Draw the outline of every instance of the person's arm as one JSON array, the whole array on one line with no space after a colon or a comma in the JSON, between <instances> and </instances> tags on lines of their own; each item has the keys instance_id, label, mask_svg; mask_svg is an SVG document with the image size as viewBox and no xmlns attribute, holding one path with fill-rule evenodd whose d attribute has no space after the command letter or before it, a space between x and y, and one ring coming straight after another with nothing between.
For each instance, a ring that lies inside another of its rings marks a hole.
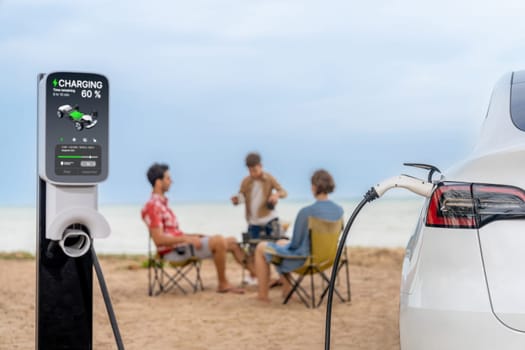
<instances>
[{"instance_id":1,"label":"person's arm","mask_svg":"<svg viewBox=\"0 0 525 350\"><path fill-rule=\"evenodd\" d=\"M273 204L277 203L278 199L287 197L287 192L273 176L271 176L272 192L268 200Z\"/></svg>"},{"instance_id":2,"label":"person's arm","mask_svg":"<svg viewBox=\"0 0 525 350\"><path fill-rule=\"evenodd\" d=\"M234 205L237 205L245 202L245 197L244 193L246 192L246 179L243 179L243 180L240 187L239 192L235 195L231 197L231 200Z\"/></svg>"},{"instance_id":3,"label":"person's arm","mask_svg":"<svg viewBox=\"0 0 525 350\"><path fill-rule=\"evenodd\" d=\"M308 234L308 213L304 208L299 211L295 221L294 226L292 237L289 246L290 250L297 250L302 244L306 238Z\"/></svg>"},{"instance_id":4,"label":"person's arm","mask_svg":"<svg viewBox=\"0 0 525 350\"><path fill-rule=\"evenodd\" d=\"M184 233L185 236L193 236L201 238L205 237L205 235L200 233Z\"/></svg>"},{"instance_id":5,"label":"person's arm","mask_svg":"<svg viewBox=\"0 0 525 350\"><path fill-rule=\"evenodd\" d=\"M242 192L239 192L239 193L231 197L231 200L234 205L237 205L245 202L245 198Z\"/></svg>"},{"instance_id":6,"label":"person's arm","mask_svg":"<svg viewBox=\"0 0 525 350\"><path fill-rule=\"evenodd\" d=\"M158 227L159 228L150 228L149 231L152 238L156 246L173 246L181 244L192 244L197 250L202 246L200 237L196 235L186 235L176 236L168 235L164 234L162 228Z\"/></svg>"},{"instance_id":7,"label":"person's arm","mask_svg":"<svg viewBox=\"0 0 525 350\"><path fill-rule=\"evenodd\" d=\"M149 230L150 236L157 247L158 246L166 246L171 247L182 244L192 244L197 249L203 246L198 236L188 236L184 234L178 235L164 234L164 226L162 220L162 211L160 207L152 205L145 209L143 215L143 219L147 225Z\"/></svg>"},{"instance_id":8,"label":"person's arm","mask_svg":"<svg viewBox=\"0 0 525 350\"><path fill-rule=\"evenodd\" d=\"M166 235L163 233L163 229L160 227L156 227L158 228L151 228L149 229L150 235L155 244L155 245L160 246L162 245L167 246L171 246L179 244L185 243L184 238L184 236L176 236Z\"/></svg>"},{"instance_id":9,"label":"person's arm","mask_svg":"<svg viewBox=\"0 0 525 350\"><path fill-rule=\"evenodd\" d=\"M280 199L281 198L286 198L287 196L287 192L280 184L275 178L273 178L274 182L273 186L277 193L278 193Z\"/></svg>"}]
</instances>

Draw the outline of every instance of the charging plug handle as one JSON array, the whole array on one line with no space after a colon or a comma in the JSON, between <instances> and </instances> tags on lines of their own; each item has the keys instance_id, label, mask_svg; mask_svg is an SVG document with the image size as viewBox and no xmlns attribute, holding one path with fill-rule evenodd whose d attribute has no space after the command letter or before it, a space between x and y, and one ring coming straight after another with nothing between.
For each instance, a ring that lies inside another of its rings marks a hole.
<instances>
[{"instance_id":1,"label":"charging plug handle","mask_svg":"<svg viewBox=\"0 0 525 350\"><path fill-rule=\"evenodd\" d=\"M378 197L381 197L384 193L393 188L404 188L424 197L430 197L434 185L430 182L414 177L407 175L403 174L388 179L378 184L373 187Z\"/></svg>"}]
</instances>

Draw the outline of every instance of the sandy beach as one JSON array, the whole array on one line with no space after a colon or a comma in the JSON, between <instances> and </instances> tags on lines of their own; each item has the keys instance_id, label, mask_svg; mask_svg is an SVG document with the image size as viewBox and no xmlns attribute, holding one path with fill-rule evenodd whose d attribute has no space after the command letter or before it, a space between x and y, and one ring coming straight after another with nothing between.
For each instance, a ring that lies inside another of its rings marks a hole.
<instances>
[{"instance_id":1,"label":"sandy beach","mask_svg":"<svg viewBox=\"0 0 525 350\"><path fill-rule=\"evenodd\" d=\"M296 299L285 305L281 304L281 290L277 288L271 290L272 304L262 304L255 299L255 290L252 286L242 295L216 293L215 271L211 261L204 261L202 272L205 290L194 294L184 295L174 292L154 297L147 296L147 270L140 267L145 256L123 257L102 256L100 259L126 349L324 349L324 340L326 301L319 309L308 309ZM332 349L368 349L399 350L398 309L401 265L404 253L403 249L349 248L352 302L343 304L335 299L332 318ZM35 345L35 260L10 254L0 254L0 349L33 349ZM93 344L95 349L117 349L97 281L94 276L94 321ZM232 283L240 284L241 268L232 261L228 260L228 276Z\"/></svg>"}]
</instances>

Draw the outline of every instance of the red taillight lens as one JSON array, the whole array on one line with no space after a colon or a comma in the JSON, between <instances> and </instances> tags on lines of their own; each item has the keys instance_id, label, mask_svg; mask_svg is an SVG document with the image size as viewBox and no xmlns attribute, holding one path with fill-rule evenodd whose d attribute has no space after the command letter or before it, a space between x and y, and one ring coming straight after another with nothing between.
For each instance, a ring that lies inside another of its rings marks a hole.
<instances>
[{"instance_id":1,"label":"red taillight lens","mask_svg":"<svg viewBox=\"0 0 525 350\"><path fill-rule=\"evenodd\" d=\"M431 226L457 228L473 228L477 227L470 184L458 184L443 184L436 188L430 200L427 216L426 225Z\"/></svg>"},{"instance_id":2,"label":"red taillight lens","mask_svg":"<svg viewBox=\"0 0 525 350\"><path fill-rule=\"evenodd\" d=\"M478 216L479 228L493 221L525 218L525 192L520 188L509 186L487 185L475 184L473 187L473 195L476 200L476 209Z\"/></svg>"},{"instance_id":3,"label":"red taillight lens","mask_svg":"<svg viewBox=\"0 0 525 350\"><path fill-rule=\"evenodd\" d=\"M454 228L478 228L496 220L504 220L521 218L525 218L525 193L522 189L511 186L476 184L454 183L441 183L435 190L430 200L427 215L426 226L432 226Z\"/></svg>"}]
</instances>

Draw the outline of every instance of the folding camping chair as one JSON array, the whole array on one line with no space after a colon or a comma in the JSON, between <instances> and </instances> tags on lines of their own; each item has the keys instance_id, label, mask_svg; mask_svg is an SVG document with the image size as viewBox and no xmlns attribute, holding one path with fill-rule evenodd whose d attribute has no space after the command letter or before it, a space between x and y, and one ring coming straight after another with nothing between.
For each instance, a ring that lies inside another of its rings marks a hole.
<instances>
[{"instance_id":1,"label":"folding camping chair","mask_svg":"<svg viewBox=\"0 0 525 350\"><path fill-rule=\"evenodd\" d=\"M342 302L351 301L350 280L347 253L345 248L338 267L333 267L341 231L342 231L342 220L334 221L329 221L312 217L308 217L308 223L310 242L310 255L306 256L285 256L279 255L274 251L268 248L267 252L272 256L272 263L279 265L285 259L306 259L305 263L301 267L284 276L293 287L284 300L282 304L286 304L295 292L301 301L308 307L316 308L321 304L328 291L330 278L325 272L330 268L337 268L337 277L343 268L345 269L346 281L346 299L336 287L334 292ZM318 301L315 292L314 275L320 275L322 282L322 289ZM309 292L300 285L307 275L310 275L310 290Z\"/></svg>"},{"instance_id":2,"label":"folding camping chair","mask_svg":"<svg viewBox=\"0 0 525 350\"><path fill-rule=\"evenodd\" d=\"M200 275L201 259L195 257L192 245L186 245L180 248L190 249L191 253L187 259L179 261L172 261L165 259L162 255L157 252L153 252L152 245L152 239L148 236L148 296L155 296L168 292L175 288L179 290L184 294L188 294L184 286L191 288L195 294L199 289L203 291L203 283ZM189 277L193 270L196 277L193 279ZM174 271L168 271L169 268Z\"/></svg>"}]
</instances>

